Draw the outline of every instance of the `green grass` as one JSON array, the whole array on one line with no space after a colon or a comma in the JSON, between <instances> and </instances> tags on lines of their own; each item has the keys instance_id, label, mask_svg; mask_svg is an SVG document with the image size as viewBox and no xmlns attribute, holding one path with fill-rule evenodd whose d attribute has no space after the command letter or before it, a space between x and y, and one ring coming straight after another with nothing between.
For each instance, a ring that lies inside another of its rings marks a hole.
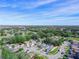
<instances>
[{"instance_id":1,"label":"green grass","mask_svg":"<svg viewBox=\"0 0 79 59\"><path fill-rule=\"evenodd\" d=\"M49 53L50 55L53 54L54 55L58 53L58 47L53 48L52 51L51 49Z\"/></svg>"},{"instance_id":2,"label":"green grass","mask_svg":"<svg viewBox=\"0 0 79 59\"><path fill-rule=\"evenodd\" d=\"M79 41L79 38L77 38L71 37L73 38L68 38L68 40L75 40Z\"/></svg>"},{"instance_id":3,"label":"green grass","mask_svg":"<svg viewBox=\"0 0 79 59\"><path fill-rule=\"evenodd\" d=\"M66 48L65 46L66 54L70 53L69 52L69 49L71 49L67 46Z\"/></svg>"},{"instance_id":4,"label":"green grass","mask_svg":"<svg viewBox=\"0 0 79 59\"><path fill-rule=\"evenodd\" d=\"M34 57L34 59L49 59L47 57L39 54L36 54Z\"/></svg>"}]
</instances>

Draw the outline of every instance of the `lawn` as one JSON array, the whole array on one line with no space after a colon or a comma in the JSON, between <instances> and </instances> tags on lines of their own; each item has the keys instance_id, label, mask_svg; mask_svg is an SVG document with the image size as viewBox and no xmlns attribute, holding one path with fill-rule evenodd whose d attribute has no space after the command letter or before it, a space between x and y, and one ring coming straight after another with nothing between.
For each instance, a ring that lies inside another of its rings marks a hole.
<instances>
[{"instance_id":1,"label":"lawn","mask_svg":"<svg viewBox=\"0 0 79 59\"><path fill-rule=\"evenodd\" d=\"M58 53L58 47L54 47L54 48L50 50L49 54L53 54L54 55Z\"/></svg>"},{"instance_id":2,"label":"lawn","mask_svg":"<svg viewBox=\"0 0 79 59\"><path fill-rule=\"evenodd\" d=\"M66 54L70 53L69 52L69 49L71 49L67 46L66 48L65 46Z\"/></svg>"},{"instance_id":3,"label":"lawn","mask_svg":"<svg viewBox=\"0 0 79 59\"><path fill-rule=\"evenodd\" d=\"M49 59L47 57L42 55L36 54L34 57L34 59Z\"/></svg>"},{"instance_id":4,"label":"lawn","mask_svg":"<svg viewBox=\"0 0 79 59\"><path fill-rule=\"evenodd\" d=\"M79 38L77 38L71 37L73 38L68 38L68 40L75 40L79 41Z\"/></svg>"}]
</instances>

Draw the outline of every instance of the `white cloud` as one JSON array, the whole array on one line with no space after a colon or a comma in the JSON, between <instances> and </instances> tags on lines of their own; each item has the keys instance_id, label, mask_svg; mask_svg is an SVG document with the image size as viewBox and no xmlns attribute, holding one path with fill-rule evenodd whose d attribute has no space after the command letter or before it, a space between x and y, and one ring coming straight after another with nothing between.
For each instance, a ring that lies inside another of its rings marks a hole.
<instances>
[{"instance_id":1,"label":"white cloud","mask_svg":"<svg viewBox=\"0 0 79 59\"><path fill-rule=\"evenodd\" d=\"M17 8L18 7L28 9L29 8L33 8L46 4L57 1L55 0L38 0L33 2L29 2L25 1L27 2L21 1L20 1L10 4L6 3L2 3L1 2L0 7L6 7Z\"/></svg>"},{"instance_id":2,"label":"white cloud","mask_svg":"<svg viewBox=\"0 0 79 59\"><path fill-rule=\"evenodd\" d=\"M49 10L45 11L41 11L36 13L32 13L30 14L24 13L22 14L18 12L16 14L15 12L9 13L7 12L6 14L5 12L3 13L0 12L0 23L3 22L4 19L6 24L7 23L8 24L10 20L11 23L13 21L14 24L28 24L26 23L31 24L65 24L63 23L67 24L68 21L69 23L68 24L72 23L76 24L76 21L78 24L79 20L79 17L66 17L73 14L79 13L79 5L78 7L79 3L79 2L76 2L79 0L69 0L69 2L64 3L60 4L60 3L56 5L60 5L60 7L59 7L54 10L47 11ZM0 4L0 7L7 7L18 8L16 7L24 8L28 8L26 9L31 8L35 8L40 6L46 4L56 1L57 0L38 0L37 2L33 2L31 3L30 1L30 5L28 2L26 5L26 1L24 4L22 4L23 2L15 4L6 4L8 5L4 4ZM8 21L6 21L7 19Z\"/></svg>"},{"instance_id":3,"label":"white cloud","mask_svg":"<svg viewBox=\"0 0 79 59\"><path fill-rule=\"evenodd\" d=\"M55 0L38 0L34 2L30 2L26 3L27 2L23 3L21 2L17 4L23 5L21 6L26 9L35 8L40 6L46 4L57 1Z\"/></svg>"},{"instance_id":4,"label":"white cloud","mask_svg":"<svg viewBox=\"0 0 79 59\"><path fill-rule=\"evenodd\" d=\"M49 16L52 17L50 16L55 17L56 16L61 17L68 16L74 14L79 13L79 3L75 2L77 3L73 3L71 4L66 6L62 6L57 8L54 10L53 10L42 12L41 12L37 15L40 16L39 14L41 14L43 16L47 16L45 17ZM71 2L72 2L72 1L71 0ZM67 4L67 3L66 2L66 4Z\"/></svg>"}]
</instances>

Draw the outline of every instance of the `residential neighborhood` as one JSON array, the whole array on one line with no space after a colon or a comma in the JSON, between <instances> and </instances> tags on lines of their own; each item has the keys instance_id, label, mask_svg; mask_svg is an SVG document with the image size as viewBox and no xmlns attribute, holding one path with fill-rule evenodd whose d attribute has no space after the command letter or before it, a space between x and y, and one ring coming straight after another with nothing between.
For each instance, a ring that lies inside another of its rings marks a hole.
<instances>
[{"instance_id":1,"label":"residential neighborhood","mask_svg":"<svg viewBox=\"0 0 79 59\"><path fill-rule=\"evenodd\" d=\"M69 29L66 27L62 27L65 29L61 30L63 28L61 27L58 29L55 28L57 27L52 27L50 26L46 27L42 26L44 27L38 27L40 26L36 27L37 28L31 26L31 27L28 26L24 27L24 31L23 28L15 27L14 29L13 25L11 28L8 27L0 29L0 54L1 52L0 57L2 59L9 59L11 58L16 59L14 58L18 59L22 58L20 59L78 59L79 57L79 40L78 36L79 34L74 32L77 32L75 31L74 31L74 27ZM77 34L77 38L76 36ZM74 33L76 34L73 34Z\"/></svg>"}]
</instances>

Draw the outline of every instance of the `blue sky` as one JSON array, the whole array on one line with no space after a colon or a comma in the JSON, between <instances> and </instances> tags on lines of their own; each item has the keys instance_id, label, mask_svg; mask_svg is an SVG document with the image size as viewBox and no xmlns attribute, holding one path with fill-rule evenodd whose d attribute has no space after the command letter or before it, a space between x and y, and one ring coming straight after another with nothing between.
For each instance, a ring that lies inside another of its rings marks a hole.
<instances>
[{"instance_id":1,"label":"blue sky","mask_svg":"<svg viewBox=\"0 0 79 59\"><path fill-rule=\"evenodd\" d=\"M79 25L79 0L0 0L0 25Z\"/></svg>"}]
</instances>

